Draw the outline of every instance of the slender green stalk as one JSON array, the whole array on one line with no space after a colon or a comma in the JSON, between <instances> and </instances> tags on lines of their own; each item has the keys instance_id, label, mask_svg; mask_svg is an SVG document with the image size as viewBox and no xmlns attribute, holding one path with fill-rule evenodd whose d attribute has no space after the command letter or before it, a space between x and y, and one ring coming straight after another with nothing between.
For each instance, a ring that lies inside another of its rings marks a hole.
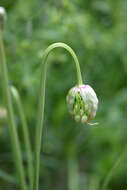
<instances>
[{"instance_id":1,"label":"slender green stalk","mask_svg":"<svg viewBox=\"0 0 127 190\"><path fill-rule=\"evenodd\" d=\"M107 176L104 181L102 188L102 190L106 190L110 181L114 174L116 170L116 168L118 168L120 164L125 158L127 155L127 151L125 150L120 156L115 163L109 172Z\"/></svg>"},{"instance_id":2,"label":"slender green stalk","mask_svg":"<svg viewBox=\"0 0 127 190\"><path fill-rule=\"evenodd\" d=\"M73 148L71 145L69 152L67 160L68 170L68 189L71 190L79 190L79 177L78 164L77 160L76 151L73 145Z\"/></svg>"},{"instance_id":3,"label":"slender green stalk","mask_svg":"<svg viewBox=\"0 0 127 190\"><path fill-rule=\"evenodd\" d=\"M28 128L27 122L25 117L24 112L22 105L20 96L17 89L13 86L11 86L11 92L14 100L17 106L18 112L19 112L19 116L21 121L22 129L24 140L25 147L26 151L26 154L28 166L28 174L30 185L30 190L32 190L33 184L33 172L32 157L32 153L31 149L30 138Z\"/></svg>"},{"instance_id":4,"label":"slender green stalk","mask_svg":"<svg viewBox=\"0 0 127 190\"><path fill-rule=\"evenodd\" d=\"M22 190L27 190L27 186L26 186L24 170L21 156L20 145L16 128L16 123L14 118L14 114L12 104L11 98L10 91L8 84L9 82L8 77L8 73L6 63L6 61L4 49L2 37L2 31L0 31L0 51L1 67L1 71L3 82L3 87L5 95L6 100L6 104L8 112L8 117L9 127L11 139L12 146L14 157L14 159L18 175L19 179L20 187Z\"/></svg>"},{"instance_id":5,"label":"slender green stalk","mask_svg":"<svg viewBox=\"0 0 127 190\"><path fill-rule=\"evenodd\" d=\"M34 177L34 181L33 190L38 190L39 174L40 159L41 141L43 125L44 113L45 94L45 90L46 72L46 67L47 63L46 61L49 54L53 49L60 47L66 49L71 55L73 57L76 68L77 74L78 85L81 85L82 83L82 78L80 70L80 66L76 55L72 49L67 45L59 42L60 43L55 43L51 45L44 51L42 59L41 79L40 84L39 104L39 106L37 122L35 138L35 168L34 172L35 176Z\"/></svg>"},{"instance_id":6,"label":"slender green stalk","mask_svg":"<svg viewBox=\"0 0 127 190\"><path fill-rule=\"evenodd\" d=\"M95 175L95 176L93 175L93 176L90 176L90 179L89 180L88 190L99 190L100 189L100 180L99 177ZM84 187L84 190L87 188ZM84 176L84 177L86 177ZM84 181L85 181L85 180ZM85 186L85 185L84 185Z\"/></svg>"},{"instance_id":7,"label":"slender green stalk","mask_svg":"<svg viewBox=\"0 0 127 190\"><path fill-rule=\"evenodd\" d=\"M79 176L78 173L79 175L78 170L78 165L77 161L75 157L68 157L68 164L67 162L68 166L68 190L79 190Z\"/></svg>"}]
</instances>

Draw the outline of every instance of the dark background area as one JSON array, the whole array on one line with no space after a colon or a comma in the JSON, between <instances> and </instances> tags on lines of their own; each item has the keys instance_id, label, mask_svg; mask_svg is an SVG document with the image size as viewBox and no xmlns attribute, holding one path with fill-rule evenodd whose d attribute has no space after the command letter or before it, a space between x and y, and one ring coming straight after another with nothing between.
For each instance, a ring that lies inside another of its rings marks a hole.
<instances>
[{"instance_id":1,"label":"dark background area","mask_svg":"<svg viewBox=\"0 0 127 190\"><path fill-rule=\"evenodd\" d=\"M34 146L34 138L37 114L37 106L39 95L39 87L41 67L41 60L44 50L52 43L61 41L71 46L77 54L80 63L82 75L84 83L92 86L96 92L99 100L99 106L95 122L99 122L99 125L92 127L75 123L69 114L66 105L66 97L68 90L76 84L76 70L71 56L64 49L56 49L50 55L48 61L46 88L46 100L44 130L42 143L40 176L40 189L47 190L72 190L70 186L73 180L74 186L73 190L77 190L77 179L79 184L78 190L101 190L102 185L112 167L125 151L125 157L116 168L108 186L108 190L127 190L127 166L126 162L127 132L127 0L121 0L53 0L0 0L0 5L6 8L8 17L4 37L10 83L16 86L21 95L25 113L29 126L32 146ZM0 128L0 189L3 190L18 188L16 184L16 174L11 151L8 124L1 121ZM17 121L20 138L24 155L24 148L19 117L15 111L15 117ZM3 110L4 106L4 99L2 91L2 85L0 81L0 109Z\"/></svg>"}]
</instances>

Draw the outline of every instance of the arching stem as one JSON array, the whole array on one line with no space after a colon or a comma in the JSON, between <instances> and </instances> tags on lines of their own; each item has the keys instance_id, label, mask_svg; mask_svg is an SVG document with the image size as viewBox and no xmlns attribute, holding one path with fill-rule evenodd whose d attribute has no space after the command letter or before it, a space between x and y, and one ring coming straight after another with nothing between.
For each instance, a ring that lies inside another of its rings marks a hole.
<instances>
[{"instance_id":1,"label":"arching stem","mask_svg":"<svg viewBox=\"0 0 127 190\"><path fill-rule=\"evenodd\" d=\"M37 121L36 131L35 142L35 166L34 175L35 173L34 179L34 183L33 190L38 190L39 175L40 159L41 141L43 125L44 113L45 95L45 90L46 72L46 67L47 63L46 61L49 54L53 49L60 47L66 49L71 55L73 57L76 68L77 74L78 85L81 85L82 83L82 78L81 74L80 67L77 57L73 50L69 46L64 43L62 43L58 42L60 43L55 43L49 46L44 52L42 59L42 66L41 77L40 86L39 103L39 107Z\"/></svg>"},{"instance_id":2,"label":"arching stem","mask_svg":"<svg viewBox=\"0 0 127 190\"><path fill-rule=\"evenodd\" d=\"M23 136L24 140L25 150L26 150L26 154L28 169L28 175L30 186L29 184L30 188L28 189L32 190L33 184L33 167L32 156L32 152L30 140L30 136L29 134L27 122L25 117L23 108L20 96L17 89L13 86L10 87L10 88L12 95L13 98L16 104L20 119L21 123Z\"/></svg>"}]
</instances>

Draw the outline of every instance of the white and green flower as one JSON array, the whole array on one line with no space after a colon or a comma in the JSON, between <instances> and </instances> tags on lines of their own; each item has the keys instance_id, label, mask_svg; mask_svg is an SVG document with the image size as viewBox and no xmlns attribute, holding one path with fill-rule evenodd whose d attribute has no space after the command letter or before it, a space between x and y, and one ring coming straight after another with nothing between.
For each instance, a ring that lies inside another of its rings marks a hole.
<instances>
[{"instance_id":1,"label":"white and green flower","mask_svg":"<svg viewBox=\"0 0 127 190\"><path fill-rule=\"evenodd\" d=\"M89 85L78 85L80 86L76 86L70 89L66 99L67 101L67 103L68 109L73 118L78 122L90 124L89 121L93 120L96 114L96 113L98 106L98 99L95 92L94 91Z\"/></svg>"}]
</instances>

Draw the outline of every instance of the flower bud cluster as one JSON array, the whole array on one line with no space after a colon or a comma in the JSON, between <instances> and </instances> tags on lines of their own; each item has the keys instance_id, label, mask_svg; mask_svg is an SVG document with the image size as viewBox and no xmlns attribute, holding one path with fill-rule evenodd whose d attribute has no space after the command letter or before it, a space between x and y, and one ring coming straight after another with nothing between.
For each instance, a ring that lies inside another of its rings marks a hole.
<instances>
[{"instance_id":1,"label":"flower bud cluster","mask_svg":"<svg viewBox=\"0 0 127 190\"><path fill-rule=\"evenodd\" d=\"M67 101L67 103L68 109L70 113L75 120L75 121L80 122L84 124L85 123L89 124L88 122L94 118L95 117L98 106L98 100L96 94L92 88L88 85L78 85L80 86L76 86L70 89L66 99Z\"/></svg>"}]
</instances>

